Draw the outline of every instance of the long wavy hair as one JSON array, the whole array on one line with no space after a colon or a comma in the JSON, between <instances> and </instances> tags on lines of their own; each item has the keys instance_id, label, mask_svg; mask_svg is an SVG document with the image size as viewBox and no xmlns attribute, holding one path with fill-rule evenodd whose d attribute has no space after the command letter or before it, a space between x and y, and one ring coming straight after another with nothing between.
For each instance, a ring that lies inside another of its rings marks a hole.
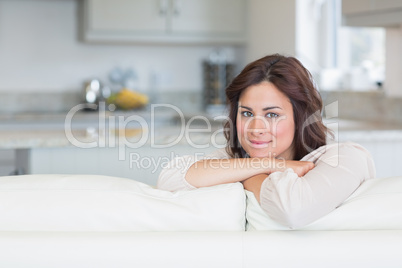
<instances>
[{"instance_id":1,"label":"long wavy hair","mask_svg":"<svg viewBox=\"0 0 402 268\"><path fill-rule=\"evenodd\" d=\"M323 105L321 97L316 87L311 74L296 58L275 54L261 58L248 64L234 80L229 85L226 89L226 95L229 107L229 117L224 126L224 134L227 141L226 151L231 157L237 158L247 157L247 154L240 144L237 133L236 120L238 112L238 104L241 93L247 88L265 81L272 83L279 90L289 98L293 108L293 113L295 125L295 130L293 143L294 153L294 160L299 160L312 151L326 144L326 135L330 132L327 127L323 124L321 114Z\"/></svg>"}]
</instances>

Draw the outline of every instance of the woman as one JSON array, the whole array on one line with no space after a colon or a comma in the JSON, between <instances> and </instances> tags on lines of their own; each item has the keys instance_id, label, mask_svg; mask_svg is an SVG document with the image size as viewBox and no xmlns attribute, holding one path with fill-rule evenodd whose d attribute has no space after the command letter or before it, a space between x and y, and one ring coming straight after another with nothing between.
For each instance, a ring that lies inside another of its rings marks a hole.
<instances>
[{"instance_id":1,"label":"woman","mask_svg":"<svg viewBox=\"0 0 402 268\"><path fill-rule=\"evenodd\" d=\"M197 188L227 183L242 182L245 189L253 193L263 209L272 219L291 228L301 227L314 221L332 211L353 193L363 181L375 177L375 168L370 154L360 145L349 143L327 145L326 137L328 130L324 125L321 117L322 101L309 72L297 59L276 54L264 57L247 65L226 89L226 94L230 108L229 119L225 125L225 136L227 140L227 147L204 159L196 159L190 156L185 156L172 162L161 173L157 184L158 188L172 191Z\"/></svg>"}]
</instances>

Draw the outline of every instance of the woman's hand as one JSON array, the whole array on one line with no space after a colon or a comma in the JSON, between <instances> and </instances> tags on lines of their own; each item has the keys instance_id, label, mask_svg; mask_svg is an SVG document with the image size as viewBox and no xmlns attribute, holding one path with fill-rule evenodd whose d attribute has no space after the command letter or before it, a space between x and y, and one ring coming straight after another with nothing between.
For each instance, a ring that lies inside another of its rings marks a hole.
<instances>
[{"instance_id":1,"label":"woman's hand","mask_svg":"<svg viewBox=\"0 0 402 268\"><path fill-rule=\"evenodd\" d=\"M241 182L246 190L253 192L256 198L260 203L260 194L261 186L264 180L268 177L270 173L278 171L284 171L289 168L292 168L296 174L300 177L304 176L306 173L315 167L314 163L309 161L284 160L275 160L275 164L268 174L259 174L251 177Z\"/></svg>"},{"instance_id":2,"label":"woman's hand","mask_svg":"<svg viewBox=\"0 0 402 268\"><path fill-rule=\"evenodd\" d=\"M304 176L305 174L315 167L315 165L313 162L307 161L286 161L286 164L287 168L292 168L295 173L300 177Z\"/></svg>"},{"instance_id":3,"label":"woman's hand","mask_svg":"<svg viewBox=\"0 0 402 268\"><path fill-rule=\"evenodd\" d=\"M315 167L314 163L309 161L286 160L277 160L276 159L277 163L271 173L277 171L283 171L289 168L293 169L294 172L300 177L304 176L305 174Z\"/></svg>"}]
</instances>

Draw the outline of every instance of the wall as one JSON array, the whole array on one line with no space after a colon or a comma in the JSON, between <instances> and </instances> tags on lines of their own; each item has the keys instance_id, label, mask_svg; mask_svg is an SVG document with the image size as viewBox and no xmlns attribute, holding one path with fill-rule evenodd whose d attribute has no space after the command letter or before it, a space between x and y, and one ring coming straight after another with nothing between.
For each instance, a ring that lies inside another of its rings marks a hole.
<instances>
[{"instance_id":1,"label":"wall","mask_svg":"<svg viewBox=\"0 0 402 268\"><path fill-rule=\"evenodd\" d=\"M84 43L78 40L78 31L79 27L78 18L78 0L0 0L0 93L16 93L20 94L43 92L50 93L81 92L84 80L97 77L107 82L108 73L115 67L134 68L139 78L139 89L147 91L150 87L155 87L162 92L173 91L184 91L199 92L202 87L202 75L201 62L217 47L211 46L205 46L119 45L96 45ZM224 47L229 59L238 59L243 52L242 48Z\"/></svg>"},{"instance_id":2,"label":"wall","mask_svg":"<svg viewBox=\"0 0 402 268\"><path fill-rule=\"evenodd\" d=\"M296 20L296 49L298 57L312 73L318 73L320 65L319 64L319 36L319 30L317 21L319 20L319 15L315 5L313 1L305 2L307 1L297 1L296 11L297 15Z\"/></svg>"},{"instance_id":3,"label":"wall","mask_svg":"<svg viewBox=\"0 0 402 268\"><path fill-rule=\"evenodd\" d=\"M323 66L328 64L327 56L324 48L329 39L320 35L322 28L330 27L324 23L322 17L326 16L326 9L331 7L324 2L319 2L312 0L304 0L300 1L292 0L250 0L248 3L248 42L246 52L246 57L247 61L251 61L266 55L274 53L278 53L297 57L312 72L318 74Z\"/></svg>"},{"instance_id":4,"label":"wall","mask_svg":"<svg viewBox=\"0 0 402 268\"><path fill-rule=\"evenodd\" d=\"M295 0L249 0L248 3L249 10L248 11L248 42L246 52L246 61L248 62L259 58L268 54L279 53L295 56L296 54L296 24L295 20L296 10L296 4Z\"/></svg>"},{"instance_id":5,"label":"wall","mask_svg":"<svg viewBox=\"0 0 402 268\"><path fill-rule=\"evenodd\" d=\"M386 91L388 96L397 96L402 98L402 24L398 27L392 27L386 28L386 75L385 73L386 78L384 83L384 87Z\"/></svg>"}]
</instances>

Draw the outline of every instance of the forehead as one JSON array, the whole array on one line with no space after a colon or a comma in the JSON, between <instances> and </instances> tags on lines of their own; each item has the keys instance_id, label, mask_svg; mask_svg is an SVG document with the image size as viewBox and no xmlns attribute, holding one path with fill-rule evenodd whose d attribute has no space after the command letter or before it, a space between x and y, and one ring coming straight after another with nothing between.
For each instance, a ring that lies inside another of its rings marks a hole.
<instances>
[{"instance_id":1,"label":"forehead","mask_svg":"<svg viewBox=\"0 0 402 268\"><path fill-rule=\"evenodd\" d=\"M243 104L252 107L266 106L268 104L274 104L279 106L283 106L290 103L289 98L285 94L278 90L276 86L269 82L265 81L251 86L250 86L243 91L240 96L239 101L239 105Z\"/></svg>"}]
</instances>

